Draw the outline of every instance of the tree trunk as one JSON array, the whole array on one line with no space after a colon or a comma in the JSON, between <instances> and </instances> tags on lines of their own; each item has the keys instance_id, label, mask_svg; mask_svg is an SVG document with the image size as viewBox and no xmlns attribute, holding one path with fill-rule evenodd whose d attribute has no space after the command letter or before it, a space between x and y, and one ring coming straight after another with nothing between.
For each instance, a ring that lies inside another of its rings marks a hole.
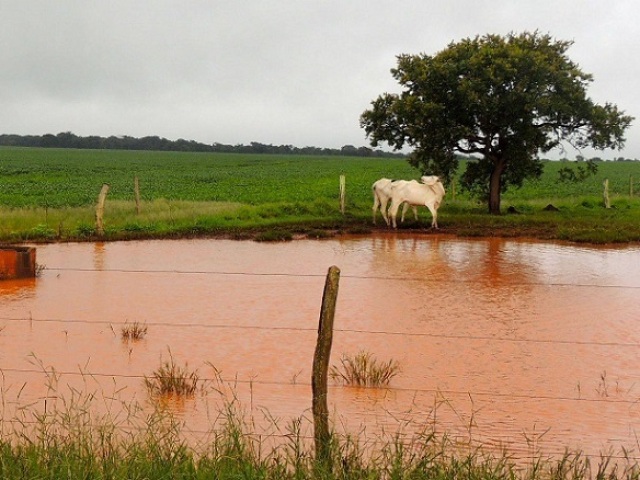
<instances>
[{"instance_id":1,"label":"tree trunk","mask_svg":"<svg viewBox=\"0 0 640 480\"><path fill-rule=\"evenodd\" d=\"M494 162L494 168L490 176L489 195L489 214L498 215L501 213L500 205L501 199L501 179L504 168L504 160L499 159Z\"/></svg>"}]
</instances>

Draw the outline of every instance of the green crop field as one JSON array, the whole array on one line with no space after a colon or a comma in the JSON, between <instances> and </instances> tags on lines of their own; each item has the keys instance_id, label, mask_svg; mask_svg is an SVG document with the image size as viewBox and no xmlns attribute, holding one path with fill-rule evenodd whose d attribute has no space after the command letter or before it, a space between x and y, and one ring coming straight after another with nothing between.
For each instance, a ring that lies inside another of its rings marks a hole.
<instances>
[{"instance_id":1,"label":"green crop field","mask_svg":"<svg viewBox=\"0 0 640 480\"><path fill-rule=\"evenodd\" d=\"M402 159L366 159L347 157L316 157L168 152L0 148L0 205L15 207L49 206L53 207L93 205L103 182L110 185L109 199L132 200L134 177L138 175L142 199L146 200L163 199L174 200L235 202L252 205L286 202L309 202L336 197L339 175L346 174L355 192L366 195L369 201L371 183L383 175L394 175L399 178L420 176Z\"/></svg>"},{"instance_id":2,"label":"green crop field","mask_svg":"<svg viewBox=\"0 0 640 480\"><path fill-rule=\"evenodd\" d=\"M371 227L371 184L378 178L418 178L421 174L402 159L371 158L97 150L0 148L0 240L7 241L94 239L94 209L102 184L110 185L105 216L107 239L156 237L180 235L217 234L222 232L288 226L303 231L310 228L345 229ZM603 242L638 241L640 233L640 162L599 162L597 174L577 183L559 182L559 168L576 164L548 161L541 179L527 182L522 188L509 190L502 197L503 211L512 205L521 216L505 215L495 218L485 214L486 207L460 190L457 181L449 185L439 219L443 230L469 235L495 234L515 236L524 235ZM344 216L339 210L339 175L346 177L346 208ZM134 203L134 177L139 180L142 209L136 214ZM608 181L613 209L603 209L603 181ZM561 209L553 216L539 213L549 203ZM421 228L429 223L423 208ZM584 233L591 230L599 232L593 239Z\"/></svg>"}]
</instances>

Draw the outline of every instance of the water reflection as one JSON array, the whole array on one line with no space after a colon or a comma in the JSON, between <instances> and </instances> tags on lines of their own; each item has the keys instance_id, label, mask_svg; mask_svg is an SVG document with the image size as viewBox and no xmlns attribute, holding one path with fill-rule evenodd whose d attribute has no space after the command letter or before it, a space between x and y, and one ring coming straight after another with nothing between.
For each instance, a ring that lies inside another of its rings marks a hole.
<instances>
[{"instance_id":1,"label":"water reflection","mask_svg":"<svg viewBox=\"0 0 640 480\"><path fill-rule=\"evenodd\" d=\"M5 302L15 300L19 300L26 297L31 297L35 294L36 278L25 278L21 279L0 280L0 301Z\"/></svg>"},{"instance_id":2,"label":"water reflection","mask_svg":"<svg viewBox=\"0 0 640 480\"><path fill-rule=\"evenodd\" d=\"M449 280L455 273L447 259L448 254L445 244L438 237L423 239L400 236L384 236L371 239L372 264L370 270L373 275L407 278L420 281Z\"/></svg>"},{"instance_id":3,"label":"water reflection","mask_svg":"<svg viewBox=\"0 0 640 480\"><path fill-rule=\"evenodd\" d=\"M103 270L105 266L105 252L106 250L104 242L97 242L93 244L94 249L93 254L93 264L95 270Z\"/></svg>"},{"instance_id":4,"label":"water reflection","mask_svg":"<svg viewBox=\"0 0 640 480\"><path fill-rule=\"evenodd\" d=\"M365 390L335 386L330 390L332 407L340 423L358 432L364 423L369 431L409 425L418 430L428 424L464 435L472 417L476 436L495 444L525 441L522 432L533 438L537 429L551 429L542 442L555 449L577 444L593 449L619 442L634 442L636 427L632 410L640 393L640 379L636 369L640 332L637 327L640 280L637 249L600 249L498 239L461 240L445 236L391 234L275 244L219 240L161 241L39 246L38 257L47 267L40 279L0 282L0 318L12 318L0 332L0 366L6 386L21 391L21 402L36 402L46 393L45 368L55 368L63 384L80 389L84 371L106 391L116 390L133 398L148 399L142 378L157 369L168 350L180 365L187 363L205 379L213 377L211 364L233 383L251 412L269 411L274 417L288 419L306 414L310 406L309 379L325 273L331 264L342 269L332 357L366 350L381 358L398 360L403 371L388 390ZM210 397L163 404L197 427L215 408ZM120 325L136 321L146 323L150 329L144 341L125 343L120 337ZM46 367L33 366L34 357Z\"/></svg>"}]
</instances>

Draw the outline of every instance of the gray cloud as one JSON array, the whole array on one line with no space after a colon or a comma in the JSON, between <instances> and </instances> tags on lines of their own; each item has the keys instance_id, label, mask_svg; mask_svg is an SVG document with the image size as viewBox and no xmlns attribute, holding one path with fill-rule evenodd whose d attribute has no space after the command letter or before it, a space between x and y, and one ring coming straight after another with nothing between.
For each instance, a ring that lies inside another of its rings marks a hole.
<instances>
[{"instance_id":1,"label":"gray cloud","mask_svg":"<svg viewBox=\"0 0 640 480\"><path fill-rule=\"evenodd\" d=\"M452 42L468 36L536 29L575 42L568 55L595 78L589 93L598 102L610 101L638 118L639 95L635 83L640 74L640 34L635 26L640 15L634 1L601 2L596 0L451 1L447 2L356 0L350 2L293 0L223 2L216 0L112 0L105 2L94 0L25 0L0 2L0 133L37 134L71 131L79 135L158 135L173 139L184 138L205 142L240 143L256 142L337 147L347 144L366 145L366 139L358 124L359 116L379 93L397 90L389 71L394 65L397 53L436 53ZM635 124L629 132L625 157L640 158L640 131ZM619 156L619 152L607 152L603 157Z\"/></svg>"}]
</instances>

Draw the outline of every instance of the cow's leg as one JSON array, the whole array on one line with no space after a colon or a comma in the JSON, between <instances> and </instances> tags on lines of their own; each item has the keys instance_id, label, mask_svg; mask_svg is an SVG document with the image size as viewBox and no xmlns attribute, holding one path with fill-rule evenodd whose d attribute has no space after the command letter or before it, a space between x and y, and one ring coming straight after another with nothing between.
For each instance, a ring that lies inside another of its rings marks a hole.
<instances>
[{"instance_id":1,"label":"cow's leg","mask_svg":"<svg viewBox=\"0 0 640 480\"><path fill-rule=\"evenodd\" d=\"M388 201L388 197L386 197L382 199L380 203L381 203L380 210L385 221L388 227L389 225L389 219L387 211Z\"/></svg>"},{"instance_id":2,"label":"cow's leg","mask_svg":"<svg viewBox=\"0 0 640 480\"><path fill-rule=\"evenodd\" d=\"M405 217L408 206L408 203L404 202L406 203L403 203L402 208L401 220L402 224L405 220Z\"/></svg>"},{"instance_id":3,"label":"cow's leg","mask_svg":"<svg viewBox=\"0 0 640 480\"><path fill-rule=\"evenodd\" d=\"M412 209L415 221L419 221L418 220L417 206L413 205L408 204L410 203L404 202L403 205L401 220L402 224L405 220L406 211L410 205Z\"/></svg>"},{"instance_id":4,"label":"cow's leg","mask_svg":"<svg viewBox=\"0 0 640 480\"><path fill-rule=\"evenodd\" d=\"M432 218L431 228L433 228L438 229L437 218L437 207L436 207L432 205L428 204L426 205L430 212L431 212Z\"/></svg>"},{"instance_id":5,"label":"cow's leg","mask_svg":"<svg viewBox=\"0 0 640 480\"><path fill-rule=\"evenodd\" d=\"M391 218L391 222L394 229L398 228L397 227L397 221L396 223L397 213L401 202L399 202L394 199L392 199L391 204L391 206L389 210L389 214Z\"/></svg>"},{"instance_id":6,"label":"cow's leg","mask_svg":"<svg viewBox=\"0 0 640 480\"><path fill-rule=\"evenodd\" d=\"M373 192L374 199L374 203L372 209L373 219L373 223L375 226L376 222L376 218L377 212L380 206L380 202L377 194L375 190Z\"/></svg>"}]
</instances>

